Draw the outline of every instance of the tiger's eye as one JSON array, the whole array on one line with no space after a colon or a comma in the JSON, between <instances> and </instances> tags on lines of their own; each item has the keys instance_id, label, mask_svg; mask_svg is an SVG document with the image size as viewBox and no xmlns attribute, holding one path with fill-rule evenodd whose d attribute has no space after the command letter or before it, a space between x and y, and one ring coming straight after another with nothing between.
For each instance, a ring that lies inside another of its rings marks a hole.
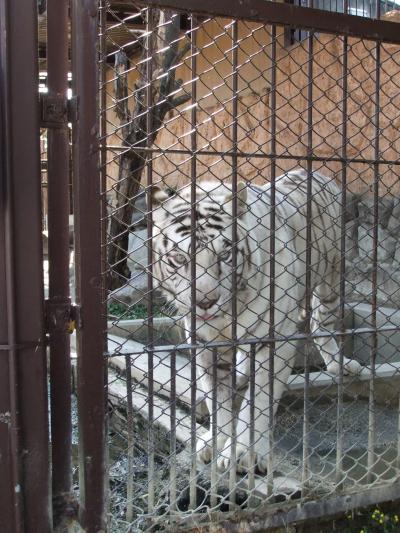
<instances>
[{"instance_id":1,"label":"tiger's eye","mask_svg":"<svg viewBox=\"0 0 400 533\"><path fill-rule=\"evenodd\" d=\"M179 254L175 254L173 257L176 262L181 265L187 262L186 256L184 254L178 253Z\"/></svg>"},{"instance_id":2,"label":"tiger's eye","mask_svg":"<svg viewBox=\"0 0 400 533\"><path fill-rule=\"evenodd\" d=\"M226 261L230 259L231 255L231 251L229 250L227 250L220 254L220 258L222 261Z\"/></svg>"}]
</instances>

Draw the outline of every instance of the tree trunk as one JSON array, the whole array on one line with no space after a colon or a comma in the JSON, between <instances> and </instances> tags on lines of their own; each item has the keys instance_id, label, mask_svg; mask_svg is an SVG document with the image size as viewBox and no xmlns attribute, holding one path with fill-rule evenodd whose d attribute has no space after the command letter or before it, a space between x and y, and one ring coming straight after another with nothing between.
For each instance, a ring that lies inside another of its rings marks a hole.
<instances>
[{"instance_id":1,"label":"tree trunk","mask_svg":"<svg viewBox=\"0 0 400 533\"><path fill-rule=\"evenodd\" d=\"M132 115L128 107L128 94L127 73L130 63L124 52L116 54L116 66L117 78L115 91L117 103L116 112L122 125L123 144L128 150L120 155L118 181L116 187L116 198L110 225L110 235L108 243L108 260L109 268L108 289L112 290L121 286L129 280L130 274L127 264L128 244L135 201L140 189L143 171L153 154L139 149L152 147L167 112L190 100L191 96L182 89L182 80L175 80L175 66L184 58L190 47L189 43L179 49L180 17L170 12L161 12L159 30L153 30L150 38L152 42L151 49L156 50L169 46L162 54L158 63L152 58L154 68L151 82L152 92L152 105L147 108L146 95L147 82L146 71L146 63L147 51L145 47L139 67L139 80L135 88L135 107ZM152 113L151 121L152 130L147 132L147 113ZM162 23L167 17L172 22L166 25Z\"/></svg>"}]
</instances>

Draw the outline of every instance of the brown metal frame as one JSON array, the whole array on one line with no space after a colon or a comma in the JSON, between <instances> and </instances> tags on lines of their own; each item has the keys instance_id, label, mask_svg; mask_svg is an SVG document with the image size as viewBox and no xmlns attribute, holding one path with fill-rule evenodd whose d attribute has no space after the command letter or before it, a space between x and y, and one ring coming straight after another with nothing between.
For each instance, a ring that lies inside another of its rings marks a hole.
<instances>
[{"instance_id":1,"label":"brown metal frame","mask_svg":"<svg viewBox=\"0 0 400 533\"><path fill-rule=\"evenodd\" d=\"M240 19L283 25L329 33L358 37L396 44L400 44L400 33L398 27L398 23L372 19L340 13L319 10L310 7L306 8L287 3L269 2L262 0L226 0L218 2L211 0L204 0L200 3L195 0L168 0L164 1L156 0L139 0L138 3L151 7L167 8L202 15Z\"/></svg>"},{"instance_id":2,"label":"brown metal frame","mask_svg":"<svg viewBox=\"0 0 400 533\"><path fill-rule=\"evenodd\" d=\"M254 517L246 519L239 514L237 517L230 517L226 520L221 520L218 524L221 532L228 531L231 533L241 533L245 528L252 533L263 533L269 529L282 528L286 528L290 525L306 523L309 521L336 516L344 513L350 510L381 503L397 499L400 492L400 484L398 482L389 487L382 487L369 489L348 495L331 496L323 499L322 501L313 501L305 502L297 506L283 504L279 509L269 513L267 505L264 509L260 509ZM212 528L204 527L202 531L212 531ZM194 533L195 529L188 527L186 531L190 531ZM199 515L197 515L192 522L195 522ZM308 527L312 528L310 522Z\"/></svg>"},{"instance_id":3,"label":"brown metal frame","mask_svg":"<svg viewBox=\"0 0 400 533\"><path fill-rule=\"evenodd\" d=\"M88 533L106 530L105 403L106 399L104 354L106 321L103 309L102 274L103 259L101 246L102 240L101 230L102 210L100 199L101 187L99 137L99 112L98 31L99 4L97 0L74 0L72 4L72 28L73 91L79 102L77 121L73 129L73 147L74 165L73 172L76 267L76 300L80 310L82 326L77 332L78 366L77 380L79 429L80 523Z\"/></svg>"},{"instance_id":4,"label":"brown metal frame","mask_svg":"<svg viewBox=\"0 0 400 533\"><path fill-rule=\"evenodd\" d=\"M80 109L74 138L75 162L74 183L78 269L77 274L78 299L82 309L82 329L79 333L79 368L78 381L81 454L82 525L90 532L105 528L105 498L104 494L105 466L104 446L105 440L105 393L104 378L105 366L103 357L105 324L101 280L102 264L100 222L102 216L99 201L101 194L98 164L99 146L97 134L98 114L97 103L94 97L97 92L97 0L88 0L84 3L74 0L74 83ZM347 59L347 37L354 36L377 41L377 50L382 42L400 44L400 34L397 23L370 19L261 0L203 1L201 5L193 0L147 0L144 4L150 8L161 7L198 14L250 20L342 35L345 63ZM390 500L398 496L399 487L398 483L389 487L371 488L360 494L336 495L318 502L307 502L294 508L262 509L254 519L240 516L237 523L233 519L218 525L237 532L246 520L252 531L262 531L269 527L278 527L291 522L332 515L358 506ZM271 149L270 154L243 154L237 150L237 111L235 81L235 71L237 60L234 43L238 38L233 26L232 64L233 68L233 146L230 152L197 151L196 136L192 137L191 150L168 150L169 153L184 153L192 156L191 178L196 175L196 155L203 154L231 156L233 164L239 157L253 156L271 159L272 197L274 199L274 180L276 172L276 153L275 97L272 93L272 109L273 115ZM338 161L342 163L343 186L345 191L347 157L345 143L340 157L326 158L313 156L312 133L312 84L308 88L308 119L309 129L307 156L282 156L295 160L307 161L309 200L312 190L311 175L312 161ZM195 384L195 341L192 337L192 343L159 348L153 346L151 339L148 346L149 366L149 412L150 428L153 415L153 354L158 350L172 349L171 373L175 365L176 349L189 347L193 357L191 368L193 380ZM217 346L237 346L248 343L252 355L250 375L254 375L254 346L261 341L270 344L272 357L275 342L281 340L275 335L273 319L268 335L265 339L212 343L215 371ZM152 166L150 157L147 161L147 179L149 207L148 222L148 236L150 244L152 231L151 204ZM306 360L306 381L304 401L305 435L308 429L308 373ZM146 74L149 80L146 96L148 108L152 106L151 76L152 62L148 61ZM347 117L347 72L344 65L342 116ZM149 433L149 470L154 471L154 435L151 429ZM308 75L312 79L313 67L313 33L309 34ZM342 327L339 336L369 331L376 340L376 327L346 330ZM356 159L352 162L373 163L378 177L380 154L377 144L373 160ZM149 472L149 513L154 509L154 483ZM151 154L164 151L148 145L133 149ZM173 505L176 491L176 464L171 471ZM148 307L148 326L151 333L153 304L150 297ZM196 19L192 19L192 51L196 50L195 27ZM307 489L308 474L306 460L303 475L303 490ZM305 334L292 335L290 340L311 338L309 329ZM342 373L339 378L340 392L338 410L340 415L343 378ZM341 315L344 316L344 286L341 284ZM147 132L152 131L152 114L147 114ZM338 434L338 462L340 475L341 447ZM191 507L195 497L193 481L190 487ZM132 405L128 405L129 426L132 425ZM175 434L171 431L171 449L175 450ZM273 56L272 76L276 75L276 57ZM147 56L151 57L151 37L147 44ZM211 475L212 488L216 485L217 480L212 470ZM175 391L174 375L171 375L171 390ZM275 223L274 208L271 214L271 228ZM274 300L273 285L271 289L272 317ZM152 276L149 268L149 291L152 287ZM133 352L125 354L128 366ZM152 30L151 10L147 30ZM191 122L196 123L195 111L192 109ZM311 217L311 203L307 209L307 219ZM192 96L196 94L196 85L192 82ZM195 387L192 387L192 402L195 402ZM149 266L153 262L149 244ZM376 256L377 236L375 231L374 248ZM171 409L171 421L175 421L175 412ZM194 515L192 519L201 521L202 516ZM128 397L131 385L129 378L127 382ZM216 409L216 397L213 395L213 409ZM341 241L344 249L344 234L342 229ZM125 147L115 147L116 150L130 150ZM232 383L233 392L236 385L233 376ZM196 69L194 57L191 69ZM275 276L272 262L271 277ZM344 124L343 139L347 135ZM195 260L191 265L195 274ZM195 227L192 223L192 241ZM234 176L234 193L237 185ZM193 438L190 447L196 445ZM376 279L373 288L376 294ZM310 264L310 250L307 255ZM192 332L195 338L195 325ZM371 395L373 405L373 388Z\"/></svg>"},{"instance_id":5,"label":"brown metal frame","mask_svg":"<svg viewBox=\"0 0 400 533\"><path fill-rule=\"evenodd\" d=\"M49 332L50 364L51 431L52 451L52 489L54 526L58 525L66 512L71 513L72 457L71 384L70 335L67 329L68 320L70 316L69 261L70 244L69 239L69 200L70 190L69 183L70 171L69 167L70 153L67 110L68 70L68 32L69 0L61 0L57 2L49 2L47 13L48 42L47 42L48 98L60 102L61 116L58 124L49 124L48 135L48 226L49 298L47 307Z\"/></svg>"},{"instance_id":6,"label":"brown metal frame","mask_svg":"<svg viewBox=\"0 0 400 533\"><path fill-rule=\"evenodd\" d=\"M196 301L196 259L197 255L196 244L196 182L195 178L197 174L197 156L195 152L197 147L197 138L195 125L197 121L197 110L196 106L197 98L197 81L195 75L197 68L197 19L192 16L190 21L191 25L191 35L190 39L191 49L191 61L190 65L191 73L191 96L192 106L190 115L192 133L191 134L190 145L193 152L191 156L191 225L190 229L191 249L192 253L191 258L191 277L193 281L191 287L191 299L193 303ZM196 471L197 467L196 452L196 420L195 409L197 390L197 363L196 350L192 348L190 352L191 378L191 404L192 408L191 419L191 440L190 444L191 452L191 463L189 495L191 508L195 508L196 494ZM191 308L190 340L192 344L196 344L196 324L195 307Z\"/></svg>"},{"instance_id":7,"label":"brown metal frame","mask_svg":"<svg viewBox=\"0 0 400 533\"><path fill-rule=\"evenodd\" d=\"M0 294L2 303L0 313L0 468L1 472L0 495L0 529L5 532L38 531L46 533L52 531L49 507L49 475L47 385L47 371L45 345L42 261L40 163L37 45L37 1L21 2L7 2L3 0L0 4L1 63L0 96L1 139L0 196L2 207L0 211ZM25 139L22 153L20 141Z\"/></svg>"}]
</instances>

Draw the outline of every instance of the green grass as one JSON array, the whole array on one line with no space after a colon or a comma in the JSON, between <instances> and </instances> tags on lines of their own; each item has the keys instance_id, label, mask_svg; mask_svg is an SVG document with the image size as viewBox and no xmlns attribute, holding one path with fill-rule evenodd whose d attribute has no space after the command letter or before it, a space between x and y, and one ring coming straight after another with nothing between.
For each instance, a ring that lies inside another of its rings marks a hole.
<instances>
[{"instance_id":1,"label":"green grass","mask_svg":"<svg viewBox=\"0 0 400 533\"><path fill-rule=\"evenodd\" d=\"M143 304L136 304L132 306L122 304L112 303L108 305L108 315L111 316L126 320L135 319L145 319L148 315L147 310L147 306ZM171 312L163 306L153 305L153 317L158 317L171 316Z\"/></svg>"}]
</instances>

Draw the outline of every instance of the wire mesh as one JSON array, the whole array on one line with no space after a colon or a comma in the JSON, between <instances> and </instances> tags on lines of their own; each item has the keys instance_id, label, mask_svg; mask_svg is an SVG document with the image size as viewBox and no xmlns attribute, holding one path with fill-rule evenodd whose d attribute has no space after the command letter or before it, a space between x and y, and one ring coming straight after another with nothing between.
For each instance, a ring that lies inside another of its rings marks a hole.
<instances>
[{"instance_id":1,"label":"wire mesh","mask_svg":"<svg viewBox=\"0 0 400 533\"><path fill-rule=\"evenodd\" d=\"M180 13L112 3L102 6L102 155L104 178L106 272L108 321L108 370L110 529L116 531L190 528L256 512L272 513L285 502L286 510L311 499L317 501L393 484L399 473L398 407L400 318L399 255L399 83L400 57L398 45L310 30L304 40L289 45L282 26Z\"/></svg>"}]
</instances>

